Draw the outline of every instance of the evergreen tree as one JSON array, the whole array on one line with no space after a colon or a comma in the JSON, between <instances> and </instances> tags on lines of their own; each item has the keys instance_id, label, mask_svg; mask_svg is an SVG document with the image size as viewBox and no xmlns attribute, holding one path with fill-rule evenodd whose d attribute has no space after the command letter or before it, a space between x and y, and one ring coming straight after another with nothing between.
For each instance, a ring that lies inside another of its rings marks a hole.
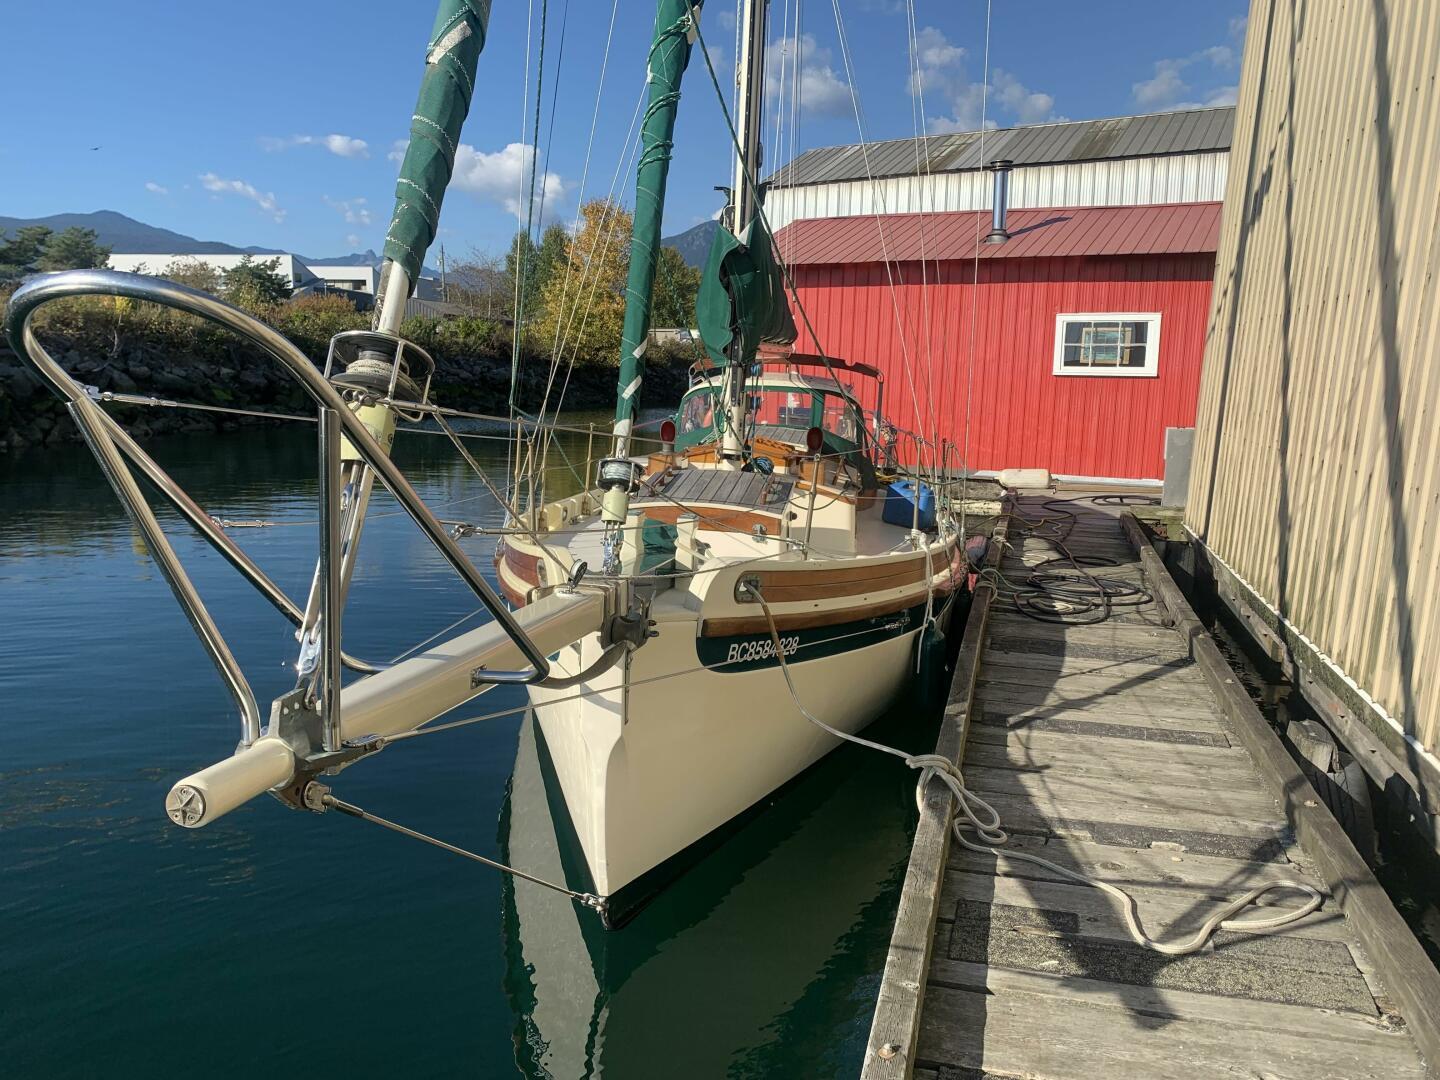
<instances>
[{"instance_id":1,"label":"evergreen tree","mask_svg":"<svg viewBox=\"0 0 1440 1080\"><path fill-rule=\"evenodd\" d=\"M45 241L44 250L36 264L37 269L43 271L55 271L104 267L108 261L111 249L97 243L97 234L94 230L77 227L71 227L58 234L49 235Z\"/></svg>"},{"instance_id":2,"label":"evergreen tree","mask_svg":"<svg viewBox=\"0 0 1440 1080\"><path fill-rule=\"evenodd\" d=\"M538 296L537 284L538 250L526 231L516 232L505 258L505 275L509 299L506 307L514 318L521 318L527 323L532 321L537 310ZM522 311L519 315L514 311L518 298Z\"/></svg>"},{"instance_id":3,"label":"evergreen tree","mask_svg":"<svg viewBox=\"0 0 1440 1080\"><path fill-rule=\"evenodd\" d=\"M654 287L652 295L651 327L693 329L696 324L695 304L701 279L701 271L686 264L678 249L664 245L660 250Z\"/></svg>"},{"instance_id":4,"label":"evergreen tree","mask_svg":"<svg viewBox=\"0 0 1440 1080\"><path fill-rule=\"evenodd\" d=\"M535 257L535 278L534 285L537 295L544 293L556 271L563 273L569 252L570 237L565 227L558 222L549 226L542 235L540 244Z\"/></svg>"},{"instance_id":5,"label":"evergreen tree","mask_svg":"<svg viewBox=\"0 0 1440 1080\"><path fill-rule=\"evenodd\" d=\"M20 229L14 238L7 239L4 232L0 230L0 281L17 280L27 274L34 271L52 234L52 230L44 226L28 226Z\"/></svg>"}]
</instances>

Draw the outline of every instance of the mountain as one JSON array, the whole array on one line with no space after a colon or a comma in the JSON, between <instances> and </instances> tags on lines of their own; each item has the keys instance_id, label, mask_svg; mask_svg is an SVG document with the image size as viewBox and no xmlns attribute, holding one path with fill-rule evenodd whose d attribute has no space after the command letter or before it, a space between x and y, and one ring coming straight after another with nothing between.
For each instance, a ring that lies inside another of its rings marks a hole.
<instances>
[{"instance_id":1,"label":"mountain","mask_svg":"<svg viewBox=\"0 0 1440 1080\"><path fill-rule=\"evenodd\" d=\"M377 254L371 248L365 251L324 258L313 258L302 255L296 256L308 266L355 266L372 265L378 268L384 258Z\"/></svg>"},{"instance_id":2,"label":"mountain","mask_svg":"<svg viewBox=\"0 0 1440 1080\"><path fill-rule=\"evenodd\" d=\"M90 213L65 213L30 219L0 217L0 229L11 235L19 228L40 225L58 232L75 227L95 230L99 243L110 247L115 253L232 254L266 251L261 248L242 248L216 241L203 241L165 229L151 226L114 211L103 210Z\"/></svg>"},{"instance_id":3,"label":"mountain","mask_svg":"<svg viewBox=\"0 0 1440 1080\"><path fill-rule=\"evenodd\" d=\"M89 213L65 213L29 219L0 216L0 232L13 236L21 227L44 226L56 232L75 227L95 230L98 244L106 245L116 254L157 253L184 255L215 254L238 254L271 255L283 253L277 248L257 246L240 247L216 241L204 241L170 230L149 225L114 211L103 210ZM290 252L307 265L372 265L378 268L383 260L372 249L332 257L316 258ZM438 278L438 271L427 265L422 273Z\"/></svg>"},{"instance_id":4,"label":"mountain","mask_svg":"<svg viewBox=\"0 0 1440 1080\"><path fill-rule=\"evenodd\" d=\"M718 224L716 220L707 220L677 235L662 238L662 245L676 248L688 266L699 269L703 268L709 253Z\"/></svg>"}]
</instances>

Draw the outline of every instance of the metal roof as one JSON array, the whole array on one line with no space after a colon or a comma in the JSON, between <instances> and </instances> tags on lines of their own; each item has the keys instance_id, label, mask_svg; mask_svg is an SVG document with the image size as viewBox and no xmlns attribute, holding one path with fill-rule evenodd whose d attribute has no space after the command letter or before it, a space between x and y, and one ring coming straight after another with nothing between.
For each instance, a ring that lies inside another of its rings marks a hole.
<instances>
[{"instance_id":1,"label":"metal roof","mask_svg":"<svg viewBox=\"0 0 1440 1080\"><path fill-rule=\"evenodd\" d=\"M996 159L1006 159L1021 167L1058 163L1222 151L1231 148L1235 108L1228 106L1114 118L956 133L808 150L770 178L778 185L817 184L880 177L975 170Z\"/></svg>"},{"instance_id":2,"label":"metal roof","mask_svg":"<svg viewBox=\"0 0 1440 1080\"><path fill-rule=\"evenodd\" d=\"M804 219L792 223L776 234L776 249L790 265L843 264L895 261L1060 257L1214 253L1217 249L1221 207L1220 202L1161 205L1051 209L1012 209L1008 215L1009 242L994 245L982 243L992 224L989 211L978 211Z\"/></svg>"}]
</instances>

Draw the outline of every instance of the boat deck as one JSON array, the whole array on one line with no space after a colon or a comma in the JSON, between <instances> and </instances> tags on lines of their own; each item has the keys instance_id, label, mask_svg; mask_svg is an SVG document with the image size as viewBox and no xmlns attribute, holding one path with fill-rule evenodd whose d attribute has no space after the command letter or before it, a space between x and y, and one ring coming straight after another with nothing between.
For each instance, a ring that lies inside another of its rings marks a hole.
<instances>
[{"instance_id":1,"label":"boat deck","mask_svg":"<svg viewBox=\"0 0 1440 1080\"><path fill-rule=\"evenodd\" d=\"M1220 931L1203 952L1167 957L1132 943L1115 900L1039 866L969 851L948 841L948 793L931 791L918 827L864 1065L864 1077L995 1078L1194 1077L1341 1078L1425 1076L1417 1049L1355 929L1325 885L1327 876L1299 845L1274 781L1262 772L1176 620L1173 597L1126 609L1095 625L1058 625L1027 618L1006 600L977 601L960 656L938 751L963 757L966 786L999 810L1013 850L1029 852L1131 891L1146 931L1167 942L1189 938L1222 903L1263 882L1292 877L1328 894L1320 911L1280 929L1260 932ZM1117 563L1094 572L1136 582L1165 597L1122 527L1119 510L1080 502L1068 546L1078 555L1105 556ZM1024 518L1046 514L1038 498L1017 505L1000 569L1013 581L1056 553L1046 541L1020 537ZM1264 902L1299 904L1295 893L1276 893Z\"/></svg>"}]
</instances>

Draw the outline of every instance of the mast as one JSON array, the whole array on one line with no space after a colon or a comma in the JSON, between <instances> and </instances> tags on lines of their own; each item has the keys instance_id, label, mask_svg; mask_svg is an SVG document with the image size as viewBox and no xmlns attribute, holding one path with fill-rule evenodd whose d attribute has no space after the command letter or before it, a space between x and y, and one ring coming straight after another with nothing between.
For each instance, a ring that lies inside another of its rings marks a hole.
<instances>
[{"instance_id":1,"label":"mast","mask_svg":"<svg viewBox=\"0 0 1440 1080\"><path fill-rule=\"evenodd\" d=\"M618 378L613 454L616 459L627 457L642 381L642 360L648 339L652 295L659 253L664 202L682 76L690 58L694 20L698 20L701 3L688 0L658 0L653 42L647 60L648 103L641 128L641 151L637 168L635 205Z\"/></svg>"},{"instance_id":2,"label":"mast","mask_svg":"<svg viewBox=\"0 0 1440 1080\"><path fill-rule=\"evenodd\" d=\"M653 288L660 249L663 208L682 76L690 56L702 0L658 0L653 40L647 60L648 105L642 122L630 259L626 288L626 305L618 370L612 456L601 461L597 479L602 491L602 518L606 526L604 567L607 574L618 573L622 533L618 530L627 518L630 493L638 488L640 468L629 459L631 439L643 381L642 362L648 341Z\"/></svg>"},{"instance_id":3,"label":"mast","mask_svg":"<svg viewBox=\"0 0 1440 1080\"><path fill-rule=\"evenodd\" d=\"M732 233L743 242L748 241L750 228L756 217L759 204L757 187L762 154L761 143L764 78L764 54L769 0L744 0L741 41L737 67L737 100L736 131L738 146L729 212L729 226ZM743 354L743 341L738 334L731 347L730 363L726 367L722 384L722 406L725 418L720 457L738 465L746 454L745 433L747 408L745 390L748 360Z\"/></svg>"}]
</instances>

